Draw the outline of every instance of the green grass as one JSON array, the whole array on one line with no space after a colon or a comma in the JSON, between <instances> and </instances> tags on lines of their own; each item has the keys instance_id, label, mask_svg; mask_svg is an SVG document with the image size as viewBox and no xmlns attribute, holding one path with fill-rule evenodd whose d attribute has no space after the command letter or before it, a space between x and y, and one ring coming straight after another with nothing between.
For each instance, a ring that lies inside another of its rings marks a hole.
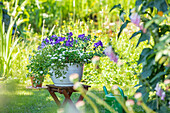
<instances>
[{"instance_id":1,"label":"green grass","mask_svg":"<svg viewBox=\"0 0 170 113\"><path fill-rule=\"evenodd\" d=\"M59 110L59 108L48 91L47 89L27 89L25 84L21 84L16 80L7 80L6 83L0 83L0 113L41 113L57 113L57 110ZM104 96L104 92L97 89L92 88L89 90L101 98L105 97ZM94 112L90 105L85 101L85 111L88 111L85 113L92 113ZM74 104L77 101L80 94L76 92L72 94L71 98L73 101ZM56 93L57 96L61 102L64 100L64 96L58 93ZM99 111L103 111L104 109L104 107L97 104ZM81 110L83 110L82 108Z\"/></svg>"}]
</instances>

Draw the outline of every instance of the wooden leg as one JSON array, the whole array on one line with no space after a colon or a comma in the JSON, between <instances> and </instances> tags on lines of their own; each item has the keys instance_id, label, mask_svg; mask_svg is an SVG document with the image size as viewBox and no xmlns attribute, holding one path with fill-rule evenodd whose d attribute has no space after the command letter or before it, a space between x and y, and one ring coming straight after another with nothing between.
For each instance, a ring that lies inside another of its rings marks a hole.
<instances>
[{"instance_id":1,"label":"wooden leg","mask_svg":"<svg viewBox=\"0 0 170 113\"><path fill-rule=\"evenodd\" d=\"M63 103L64 106L67 102L68 101L73 104L73 103L70 98L72 94L72 92L68 92L67 94L66 90L63 90L63 93L65 97L65 99Z\"/></svg>"},{"instance_id":2,"label":"wooden leg","mask_svg":"<svg viewBox=\"0 0 170 113\"><path fill-rule=\"evenodd\" d=\"M84 98L81 94L77 102L82 101ZM88 87L83 88L87 91L85 91L86 93L88 91Z\"/></svg>"},{"instance_id":3,"label":"wooden leg","mask_svg":"<svg viewBox=\"0 0 170 113\"><path fill-rule=\"evenodd\" d=\"M48 90L51 95L55 101L58 106L61 106L61 104L59 100L55 94L53 90L52 92L49 87Z\"/></svg>"}]
</instances>

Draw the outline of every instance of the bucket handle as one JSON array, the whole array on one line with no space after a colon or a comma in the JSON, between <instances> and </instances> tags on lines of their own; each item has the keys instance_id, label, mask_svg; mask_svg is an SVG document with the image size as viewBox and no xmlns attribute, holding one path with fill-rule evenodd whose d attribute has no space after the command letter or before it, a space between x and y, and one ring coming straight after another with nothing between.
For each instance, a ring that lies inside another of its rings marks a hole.
<instances>
[{"instance_id":1,"label":"bucket handle","mask_svg":"<svg viewBox=\"0 0 170 113\"><path fill-rule=\"evenodd\" d=\"M124 94L122 89L118 86L118 89L122 97L124 98ZM105 93L106 96L108 93L107 88L104 86L103 85L103 89Z\"/></svg>"},{"instance_id":2,"label":"bucket handle","mask_svg":"<svg viewBox=\"0 0 170 113\"><path fill-rule=\"evenodd\" d=\"M106 96L108 93L107 88L104 86L103 85L103 89L105 93Z\"/></svg>"}]
</instances>

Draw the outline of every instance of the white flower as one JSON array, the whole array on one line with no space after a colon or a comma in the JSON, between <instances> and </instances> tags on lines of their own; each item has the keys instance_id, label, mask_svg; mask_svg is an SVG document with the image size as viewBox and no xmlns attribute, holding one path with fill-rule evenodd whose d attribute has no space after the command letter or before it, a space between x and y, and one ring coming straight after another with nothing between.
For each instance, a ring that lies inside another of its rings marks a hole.
<instances>
[{"instance_id":1,"label":"white flower","mask_svg":"<svg viewBox=\"0 0 170 113\"><path fill-rule=\"evenodd\" d=\"M80 53L80 57L83 56L83 53Z\"/></svg>"},{"instance_id":2,"label":"white flower","mask_svg":"<svg viewBox=\"0 0 170 113\"><path fill-rule=\"evenodd\" d=\"M29 60L31 60L31 56L29 56Z\"/></svg>"},{"instance_id":3,"label":"white flower","mask_svg":"<svg viewBox=\"0 0 170 113\"><path fill-rule=\"evenodd\" d=\"M85 62L88 60L84 59Z\"/></svg>"},{"instance_id":4,"label":"white flower","mask_svg":"<svg viewBox=\"0 0 170 113\"><path fill-rule=\"evenodd\" d=\"M55 57L51 57L51 59L55 59Z\"/></svg>"},{"instance_id":5,"label":"white flower","mask_svg":"<svg viewBox=\"0 0 170 113\"><path fill-rule=\"evenodd\" d=\"M40 71L40 74L44 73L42 72L44 71Z\"/></svg>"},{"instance_id":6,"label":"white flower","mask_svg":"<svg viewBox=\"0 0 170 113\"><path fill-rule=\"evenodd\" d=\"M53 70L54 69L50 68L50 71L53 72Z\"/></svg>"},{"instance_id":7,"label":"white flower","mask_svg":"<svg viewBox=\"0 0 170 113\"><path fill-rule=\"evenodd\" d=\"M61 59L57 59L60 61L61 61Z\"/></svg>"},{"instance_id":8,"label":"white flower","mask_svg":"<svg viewBox=\"0 0 170 113\"><path fill-rule=\"evenodd\" d=\"M52 63L51 66L54 66L56 64Z\"/></svg>"},{"instance_id":9,"label":"white flower","mask_svg":"<svg viewBox=\"0 0 170 113\"><path fill-rule=\"evenodd\" d=\"M59 59L56 57L51 57L51 59Z\"/></svg>"},{"instance_id":10,"label":"white flower","mask_svg":"<svg viewBox=\"0 0 170 113\"><path fill-rule=\"evenodd\" d=\"M53 72L53 76L55 76L55 72Z\"/></svg>"},{"instance_id":11,"label":"white flower","mask_svg":"<svg viewBox=\"0 0 170 113\"><path fill-rule=\"evenodd\" d=\"M108 25L113 26L115 25L115 23L111 23Z\"/></svg>"},{"instance_id":12,"label":"white flower","mask_svg":"<svg viewBox=\"0 0 170 113\"><path fill-rule=\"evenodd\" d=\"M31 68L29 68L29 72L31 72Z\"/></svg>"},{"instance_id":13,"label":"white flower","mask_svg":"<svg viewBox=\"0 0 170 113\"><path fill-rule=\"evenodd\" d=\"M47 57L51 57L51 55L47 55Z\"/></svg>"},{"instance_id":14,"label":"white flower","mask_svg":"<svg viewBox=\"0 0 170 113\"><path fill-rule=\"evenodd\" d=\"M104 27L107 29L109 29L109 26Z\"/></svg>"}]
</instances>

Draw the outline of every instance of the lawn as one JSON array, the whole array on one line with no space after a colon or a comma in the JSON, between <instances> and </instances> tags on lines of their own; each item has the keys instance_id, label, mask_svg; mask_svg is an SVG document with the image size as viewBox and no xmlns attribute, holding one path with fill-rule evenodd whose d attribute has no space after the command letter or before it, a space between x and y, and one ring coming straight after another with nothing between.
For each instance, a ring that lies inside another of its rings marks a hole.
<instances>
[{"instance_id":1,"label":"lawn","mask_svg":"<svg viewBox=\"0 0 170 113\"><path fill-rule=\"evenodd\" d=\"M23 113L21 112L28 113L58 113L56 112L60 109L59 108L48 91L47 89L28 89L25 84L20 84L15 80L9 80L8 83L1 83L0 88L0 112L3 113ZM104 99L104 92L100 89L92 87L89 91L95 94L102 99L103 97ZM91 106L85 101L85 106L80 108L81 111L85 111L85 113L92 113L94 112ZM72 94L71 98L73 101L74 104L77 101L78 97L80 94L76 92ZM58 93L56 93L57 96L61 102L64 100L64 96ZM97 105L98 107L100 112L102 112L104 111L104 107L98 104ZM94 100L93 98L92 100ZM101 87L102 89L102 86Z\"/></svg>"}]
</instances>

